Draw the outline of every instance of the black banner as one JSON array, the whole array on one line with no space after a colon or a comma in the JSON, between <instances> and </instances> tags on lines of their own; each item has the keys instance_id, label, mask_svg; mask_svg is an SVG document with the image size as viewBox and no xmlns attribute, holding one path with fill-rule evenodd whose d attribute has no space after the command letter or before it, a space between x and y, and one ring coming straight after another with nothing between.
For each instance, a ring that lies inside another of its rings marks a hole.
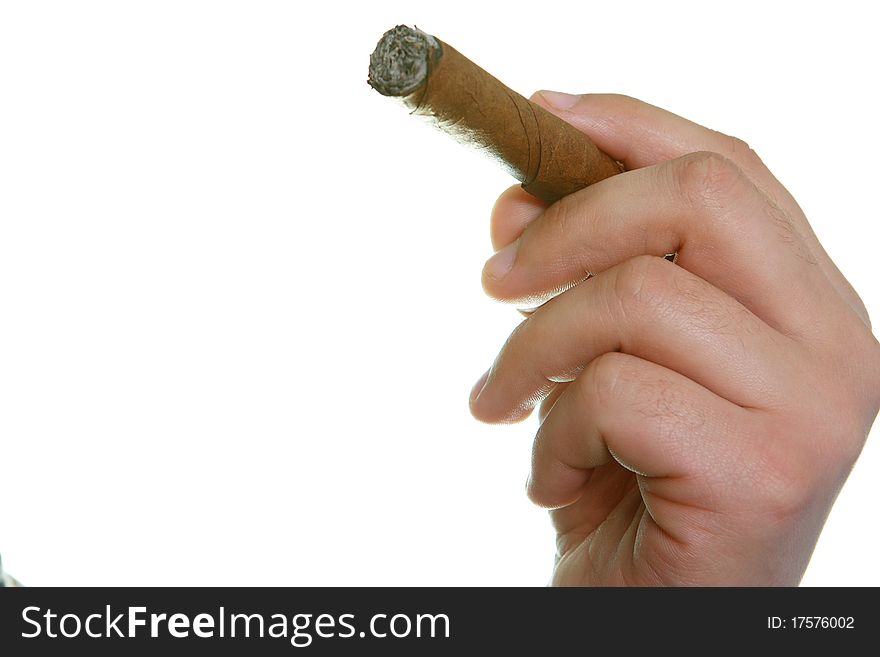
<instances>
[{"instance_id":1,"label":"black banner","mask_svg":"<svg viewBox=\"0 0 880 657\"><path fill-rule=\"evenodd\" d=\"M12 588L0 590L0 644L4 655L118 655L141 654L182 655L205 654L289 655L302 653L317 655L371 654L394 655L437 655L490 650L492 654L540 654L560 648L589 652L596 649L618 649L622 655L645 649L662 649L664 654L707 654L719 649L822 649L852 651L876 634L880 607L875 589L602 589L242 588Z\"/></svg>"}]
</instances>

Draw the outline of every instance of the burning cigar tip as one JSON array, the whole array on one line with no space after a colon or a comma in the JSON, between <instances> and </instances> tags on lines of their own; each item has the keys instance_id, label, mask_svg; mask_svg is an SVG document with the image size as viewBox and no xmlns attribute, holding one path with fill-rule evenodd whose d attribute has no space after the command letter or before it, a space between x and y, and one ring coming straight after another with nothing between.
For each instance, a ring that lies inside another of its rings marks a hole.
<instances>
[{"instance_id":1,"label":"burning cigar tip","mask_svg":"<svg viewBox=\"0 0 880 657\"><path fill-rule=\"evenodd\" d=\"M442 48L435 38L419 30L403 25L398 25L385 33L380 40L370 58L368 84L382 95L389 96L406 96L420 87L427 78L431 64L437 61L442 53Z\"/></svg>"},{"instance_id":2,"label":"burning cigar tip","mask_svg":"<svg viewBox=\"0 0 880 657\"><path fill-rule=\"evenodd\" d=\"M514 177L519 180L526 191L548 203L622 171L621 166L613 159L600 151L586 135L539 105L521 96L445 42L415 28L399 25L384 34L370 57L368 83L380 94L394 98L414 115L424 119L463 144L475 147L496 159Z\"/></svg>"}]
</instances>

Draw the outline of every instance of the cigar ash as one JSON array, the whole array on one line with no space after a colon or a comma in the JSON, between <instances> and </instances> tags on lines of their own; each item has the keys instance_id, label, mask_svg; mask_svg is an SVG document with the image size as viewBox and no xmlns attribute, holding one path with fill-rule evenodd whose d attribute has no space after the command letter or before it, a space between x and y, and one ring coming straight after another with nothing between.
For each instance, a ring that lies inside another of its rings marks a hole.
<instances>
[{"instance_id":1,"label":"cigar ash","mask_svg":"<svg viewBox=\"0 0 880 657\"><path fill-rule=\"evenodd\" d=\"M442 55L442 48L434 37L418 30L403 25L399 25L385 33L370 58L368 82L373 89L386 96L404 96L413 92L423 84L428 76L430 64L439 60Z\"/></svg>"}]
</instances>

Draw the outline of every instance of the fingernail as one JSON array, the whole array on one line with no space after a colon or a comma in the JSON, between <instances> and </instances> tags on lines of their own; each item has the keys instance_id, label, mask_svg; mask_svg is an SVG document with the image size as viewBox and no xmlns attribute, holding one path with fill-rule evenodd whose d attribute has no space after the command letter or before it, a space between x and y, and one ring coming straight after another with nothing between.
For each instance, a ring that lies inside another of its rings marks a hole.
<instances>
[{"instance_id":1,"label":"fingernail","mask_svg":"<svg viewBox=\"0 0 880 657\"><path fill-rule=\"evenodd\" d=\"M543 90L538 92L547 102L549 104L559 110L568 110L578 102L579 96L560 92L545 90Z\"/></svg>"},{"instance_id":2,"label":"fingernail","mask_svg":"<svg viewBox=\"0 0 880 657\"><path fill-rule=\"evenodd\" d=\"M486 263L484 267L484 273L492 279L499 280L506 276L512 268L515 260L518 247L518 240L503 248L490 258Z\"/></svg>"},{"instance_id":3,"label":"fingernail","mask_svg":"<svg viewBox=\"0 0 880 657\"><path fill-rule=\"evenodd\" d=\"M477 382L473 387L470 394L469 401L471 405L476 401L486 384L490 371L491 370L487 370L480 378Z\"/></svg>"}]
</instances>

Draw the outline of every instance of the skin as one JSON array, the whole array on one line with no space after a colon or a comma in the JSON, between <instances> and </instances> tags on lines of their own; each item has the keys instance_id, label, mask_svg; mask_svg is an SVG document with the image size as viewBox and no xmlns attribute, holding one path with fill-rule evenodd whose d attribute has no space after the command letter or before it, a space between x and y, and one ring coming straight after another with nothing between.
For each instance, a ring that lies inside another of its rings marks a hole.
<instances>
[{"instance_id":1,"label":"skin","mask_svg":"<svg viewBox=\"0 0 880 657\"><path fill-rule=\"evenodd\" d=\"M548 508L558 537L553 585L796 585L801 579L829 511L862 448L880 405L880 348L861 300L819 244L798 204L745 143L629 97L609 95L570 96L540 91L532 99L589 135L600 148L626 165L628 171L571 195L549 207L514 186L500 196L492 213L491 234L496 253L483 270L483 286L489 295L502 301L539 306L511 334L492 366L471 391L471 412L481 422L520 422L538 405L541 422L534 444L528 494L535 503ZM678 251L677 267L661 256Z\"/></svg>"}]
</instances>

